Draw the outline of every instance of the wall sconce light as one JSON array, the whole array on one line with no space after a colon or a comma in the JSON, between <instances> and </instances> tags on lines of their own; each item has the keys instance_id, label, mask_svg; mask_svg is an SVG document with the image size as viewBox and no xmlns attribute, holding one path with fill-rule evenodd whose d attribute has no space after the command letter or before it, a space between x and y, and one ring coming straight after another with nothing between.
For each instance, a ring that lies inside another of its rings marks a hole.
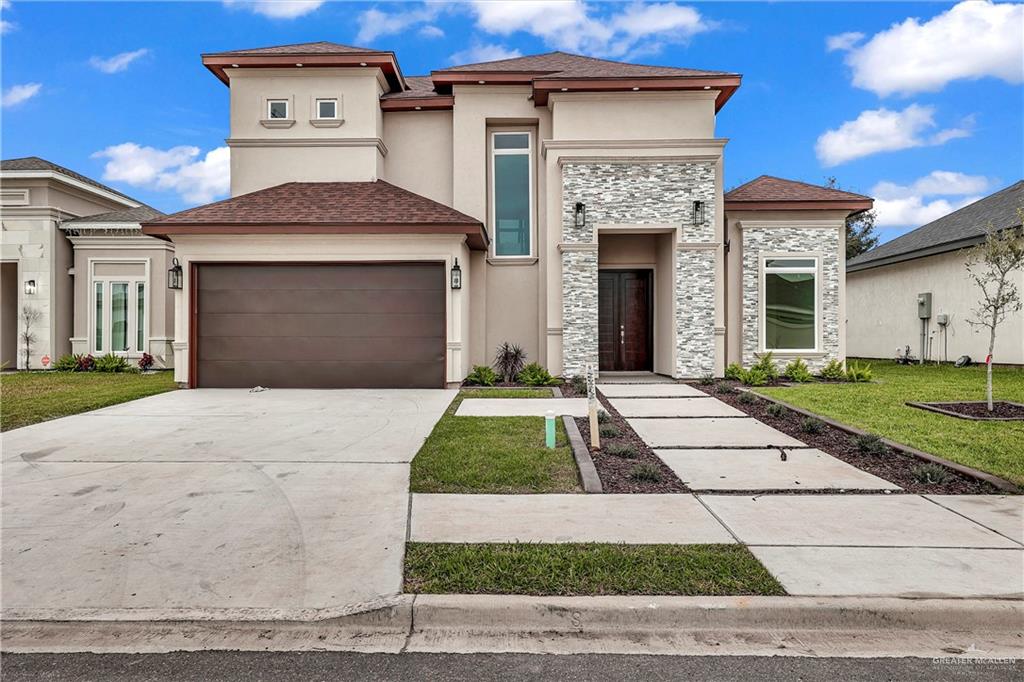
<instances>
[{"instance_id":1,"label":"wall sconce light","mask_svg":"<svg viewBox=\"0 0 1024 682\"><path fill-rule=\"evenodd\" d=\"M26 280L24 284L24 293L27 295L35 295L37 291L36 281L34 280Z\"/></svg>"},{"instance_id":2,"label":"wall sconce light","mask_svg":"<svg viewBox=\"0 0 1024 682\"><path fill-rule=\"evenodd\" d=\"M182 268L177 258L172 258L172 266L168 271L167 288L174 290L181 290L183 287L183 281Z\"/></svg>"},{"instance_id":3,"label":"wall sconce light","mask_svg":"<svg viewBox=\"0 0 1024 682\"><path fill-rule=\"evenodd\" d=\"M456 258L450 272L450 285L452 290L457 290L462 288L462 270L458 263L458 259Z\"/></svg>"},{"instance_id":4,"label":"wall sconce light","mask_svg":"<svg viewBox=\"0 0 1024 682\"><path fill-rule=\"evenodd\" d=\"M586 225L586 205L582 202L576 202L574 214L575 226L578 228Z\"/></svg>"},{"instance_id":5,"label":"wall sconce light","mask_svg":"<svg viewBox=\"0 0 1024 682\"><path fill-rule=\"evenodd\" d=\"M705 202L697 200L693 202L693 225L702 225L705 221Z\"/></svg>"}]
</instances>

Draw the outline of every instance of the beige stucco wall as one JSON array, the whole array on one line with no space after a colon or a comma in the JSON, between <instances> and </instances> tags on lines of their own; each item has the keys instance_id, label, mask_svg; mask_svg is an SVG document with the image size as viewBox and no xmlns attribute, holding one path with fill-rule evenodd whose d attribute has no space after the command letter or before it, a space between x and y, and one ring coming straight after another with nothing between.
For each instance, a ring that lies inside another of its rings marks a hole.
<instances>
[{"instance_id":1,"label":"beige stucco wall","mask_svg":"<svg viewBox=\"0 0 1024 682\"><path fill-rule=\"evenodd\" d=\"M914 357L920 357L921 322L918 316L917 293L932 292L932 317L926 328L926 335L933 339L931 359L952 361L964 353L977 362L983 362L988 352L988 331L982 328L974 329L967 323L972 317L971 309L977 307L980 290L969 280L964 266L966 253L962 250L849 273L846 282L848 323L847 344L849 356L875 358L893 358L897 349L909 344ZM1024 312L1019 311L1008 316L998 328L994 359L997 363L1024 364ZM1017 271L1013 276L1019 291L1024 291L1024 271ZM945 334L937 323L938 314L947 314L949 319Z\"/></svg>"},{"instance_id":2,"label":"beige stucco wall","mask_svg":"<svg viewBox=\"0 0 1024 682\"><path fill-rule=\"evenodd\" d=\"M687 139L710 138L714 136L716 91L700 92L655 93L633 92L597 93L553 93L550 98L553 138L561 140L627 140Z\"/></svg>"},{"instance_id":3,"label":"beige stucco wall","mask_svg":"<svg viewBox=\"0 0 1024 682\"><path fill-rule=\"evenodd\" d=\"M385 161L383 178L389 182L403 188L447 205L452 205L453 199L452 179L453 175L453 132L451 111L412 111L408 112L389 112L384 115L384 142L388 149L388 155Z\"/></svg>"}]
</instances>

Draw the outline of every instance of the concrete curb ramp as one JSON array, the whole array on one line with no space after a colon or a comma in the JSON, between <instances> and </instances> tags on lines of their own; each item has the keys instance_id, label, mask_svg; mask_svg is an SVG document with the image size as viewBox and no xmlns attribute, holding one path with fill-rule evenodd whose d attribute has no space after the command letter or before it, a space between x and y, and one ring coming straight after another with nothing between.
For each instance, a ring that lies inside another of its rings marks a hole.
<instances>
[{"instance_id":1,"label":"concrete curb ramp","mask_svg":"<svg viewBox=\"0 0 1024 682\"><path fill-rule=\"evenodd\" d=\"M959 659L958 652L991 658L1019 656L1019 626L1024 616L1024 602L989 600L932 600L772 597L548 597L468 595L404 595L391 607L357 615L312 622L138 621L93 621L71 622L5 621L3 648L5 652L158 652L212 649L259 650L346 650L368 652L461 652L608 653L823 656L934 656Z\"/></svg>"}]
</instances>

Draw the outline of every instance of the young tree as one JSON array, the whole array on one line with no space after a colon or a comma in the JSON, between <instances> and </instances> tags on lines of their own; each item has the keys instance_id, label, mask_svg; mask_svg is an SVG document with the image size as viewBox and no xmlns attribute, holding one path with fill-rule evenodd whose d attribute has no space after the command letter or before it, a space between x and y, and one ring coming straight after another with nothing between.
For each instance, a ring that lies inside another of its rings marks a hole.
<instances>
[{"instance_id":1,"label":"young tree","mask_svg":"<svg viewBox=\"0 0 1024 682\"><path fill-rule=\"evenodd\" d=\"M877 214L874 210L868 210L846 218L846 256L848 260L875 247L880 239L874 232ZM832 189L841 189L837 179L833 176L826 178L826 186Z\"/></svg>"},{"instance_id":2,"label":"young tree","mask_svg":"<svg viewBox=\"0 0 1024 682\"><path fill-rule=\"evenodd\" d=\"M41 317L41 313L35 308L28 305L23 306L20 316L22 324L22 330L19 335L19 339L24 348L25 370L30 369L31 348L37 339L36 335L32 330L33 326L38 322Z\"/></svg>"},{"instance_id":3,"label":"young tree","mask_svg":"<svg viewBox=\"0 0 1024 682\"><path fill-rule=\"evenodd\" d=\"M1010 275L1024 266L1024 231L1021 227L1005 229L1001 231L994 230L990 225L984 242L971 249L966 264L969 277L981 291L978 307L972 309L973 319L967 319L970 325L989 329L988 355L986 359L987 369L987 409L993 411L992 367L997 328L1009 313L1022 310L1021 298L1017 283ZM1024 208L1017 208L1019 219L1024 220Z\"/></svg>"}]
</instances>

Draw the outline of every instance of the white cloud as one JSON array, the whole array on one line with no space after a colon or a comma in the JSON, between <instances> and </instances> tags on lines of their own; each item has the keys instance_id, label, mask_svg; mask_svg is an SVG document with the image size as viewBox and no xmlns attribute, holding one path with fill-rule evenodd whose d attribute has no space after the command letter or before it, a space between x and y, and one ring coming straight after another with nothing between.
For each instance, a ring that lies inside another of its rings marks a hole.
<instances>
[{"instance_id":1,"label":"white cloud","mask_svg":"<svg viewBox=\"0 0 1024 682\"><path fill-rule=\"evenodd\" d=\"M883 181L876 184L871 193L875 199L876 223L879 227L918 226L928 223L977 200L996 184L984 176L937 170L906 185ZM933 197L954 197L950 198L937 198Z\"/></svg>"},{"instance_id":2,"label":"white cloud","mask_svg":"<svg viewBox=\"0 0 1024 682\"><path fill-rule=\"evenodd\" d=\"M456 64L469 64L514 58L522 56L521 52L515 49L510 49L498 44L482 44L475 41L470 47L465 50L452 54L450 58L451 63Z\"/></svg>"},{"instance_id":3,"label":"white cloud","mask_svg":"<svg viewBox=\"0 0 1024 682\"><path fill-rule=\"evenodd\" d=\"M440 27L429 24L422 27L419 31L419 36L426 38L439 38L444 37L445 33Z\"/></svg>"},{"instance_id":4,"label":"white cloud","mask_svg":"<svg viewBox=\"0 0 1024 682\"><path fill-rule=\"evenodd\" d=\"M14 30L18 26L14 23L0 18L0 34L6 34ZM0 0L0 10L11 10L11 4L10 0Z\"/></svg>"},{"instance_id":5,"label":"white cloud","mask_svg":"<svg viewBox=\"0 0 1024 682\"><path fill-rule=\"evenodd\" d=\"M819 161L826 166L834 166L855 159L882 152L893 151L915 147L940 145L953 139L970 136L973 119L967 118L959 127L942 130L927 136L928 129L936 127L934 119L935 107L912 104L901 111L892 111L884 108L864 111L854 120L844 122L838 129L825 131L817 140L816 151Z\"/></svg>"},{"instance_id":6,"label":"white cloud","mask_svg":"<svg viewBox=\"0 0 1024 682\"><path fill-rule=\"evenodd\" d=\"M315 11L323 4L325 0L222 0L225 7L244 9L274 19L293 19Z\"/></svg>"},{"instance_id":7,"label":"white cloud","mask_svg":"<svg viewBox=\"0 0 1024 682\"><path fill-rule=\"evenodd\" d=\"M1024 83L1024 4L1004 3L995 4L987 1L969 0L956 5L949 10L923 23L916 18L910 18L879 33L859 47L850 46L846 61L853 71L853 84L882 96L898 93L905 95L921 92L937 92L954 80L993 77L1012 83Z\"/></svg>"},{"instance_id":8,"label":"white cloud","mask_svg":"<svg viewBox=\"0 0 1024 682\"><path fill-rule=\"evenodd\" d=\"M367 44L382 36L394 35L420 24L428 24L434 21L443 9L442 5L434 4L428 4L410 9L391 13L385 12L372 8L361 13L357 19L359 31L355 40L361 44Z\"/></svg>"},{"instance_id":9,"label":"white cloud","mask_svg":"<svg viewBox=\"0 0 1024 682\"><path fill-rule=\"evenodd\" d=\"M193 146L179 146L164 150L127 142L98 151L91 157L108 159L104 167L103 180L124 182L133 186L175 191L186 201L194 203L207 203L228 193L230 185L230 155L228 147L221 147L211 150L200 160L200 149Z\"/></svg>"},{"instance_id":10,"label":"white cloud","mask_svg":"<svg viewBox=\"0 0 1024 682\"><path fill-rule=\"evenodd\" d=\"M42 88L42 84L37 83L22 84L14 85L4 91L0 99L0 103L4 107L11 107L22 103L37 95Z\"/></svg>"},{"instance_id":11,"label":"white cloud","mask_svg":"<svg viewBox=\"0 0 1024 682\"><path fill-rule=\"evenodd\" d=\"M143 48L133 51L120 53L108 58L103 58L95 56L91 57L89 61L90 65L100 71L107 74L114 74L126 70L133 62L149 53L149 49Z\"/></svg>"},{"instance_id":12,"label":"white cloud","mask_svg":"<svg viewBox=\"0 0 1024 682\"><path fill-rule=\"evenodd\" d=\"M851 49L865 37L865 34L858 32L846 32L841 34L826 37L826 48L828 52L837 51L846 51Z\"/></svg>"}]
</instances>

